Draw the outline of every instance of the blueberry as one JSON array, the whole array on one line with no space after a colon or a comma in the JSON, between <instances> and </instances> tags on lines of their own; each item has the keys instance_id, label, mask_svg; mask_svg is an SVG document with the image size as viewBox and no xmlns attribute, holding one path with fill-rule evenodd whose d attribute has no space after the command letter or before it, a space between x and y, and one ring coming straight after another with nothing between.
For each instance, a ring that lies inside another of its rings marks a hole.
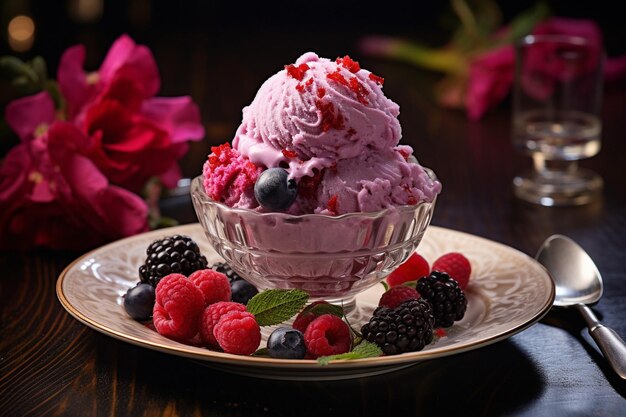
<instances>
[{"instance_id":1,"label":"blueberry","mask_svg":"<svg viewBox=\"0 0 626 417\"><path fill-rule=\"evenodd\" d=\"M124 297L124 307L127 313L134 319L140 321L148 320L152 315L155 299L155 290L153 286L147 283L139 283L134 287L129 289Z\"/></svg>"},{"instance_id":2,"label":"blueberry","mask_svg":"<svg viewBox=\"0 0 626 417\"><path fill-rule=\"evenodd\" d=\"M304 336L299 330L287 327L280 327L272 332L268 339L267 346L270 357L282 359L302 359L305 357L306 351Z\"/></svg>"},{"instance_id":3,"label":"blueberry","mask_svg":"<svg viewBox=\"0 0 626 417\"><path fill-rule=\"evenodd\" d=\"M277 211L281 211L290 207L296 199L297 193L297 186L295 180L289 179L287 171L281 168L269 168L261 173L255 184L254 191L255 196L260 205L270 210Z\"/></svg>"},{"instance_id":4,"label":"blueberry","mask_svg":"<svg viewBox=\"0 0 626 417\"><path fill-rule=\"evenodd\" d=\"M231 282L232 301L246 305L251 298L258 293L258 289L248 282L242 279L238 279Z\"/></svg>"}]
</instances>

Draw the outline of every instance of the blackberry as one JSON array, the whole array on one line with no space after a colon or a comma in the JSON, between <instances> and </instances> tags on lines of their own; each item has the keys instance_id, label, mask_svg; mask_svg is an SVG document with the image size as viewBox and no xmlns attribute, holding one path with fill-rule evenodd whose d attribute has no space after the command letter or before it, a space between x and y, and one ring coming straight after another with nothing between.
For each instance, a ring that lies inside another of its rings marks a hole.
<instances>
[{"instance_id":1,"label":"blackberry","mask_svg":"<svg viewBox=\"0 0 626 417\"><path fill-rule=\"evenodd\" d=\"M432 307L435 320L435 327L451 327L455 321L461 320L464 316L467 305L467 300L463 291L459 286L457 282L446 273L437 271L432 271L430 275L423 277L417 281L416 288L422 298L429 302Z\"/></svg>"},{"instance_id":2,"label":"blackberry","mask_svg":"<svg viewBox=\"0 0 626 417\"><path fill-rule=\"evenodd\" d=\"M404 302L394 309L387 307L378 307L369 322L362 326L361 331L363 338L378 345L386 355L393 355L402 353L422 350L428 344L432 342L434 321L430 304L421 299L415 300L411 299Z\"/></svg>"},{"instance_id":3,"label":"blackberry","mask_svg":"<svg viewBox=\"0 0 626 417\"><path fill-rule=\"evenodd\" d=\"M198 246L190 237L181 235L174 235L152 242L146 250L147 255L145 263L139 267L139 273L141 282L148 283L155 287L162 278L171 273L179 273L187 276L196 271L207 268L207 259L201 254Z\"/></svg>"},{"instance_id":4,"label":"blackberry","mask_svg":"<svg viewBox=\"0 0 626 417\"><path fill-rule=\"evenodd\" d=\"M244 279L235 272L230 265L225 262L219 262L212 265L211 269L224 274L229 279L231 287L232 297L232 301L246 305L251 298L259 292L257 288Z\"/></svg>"},{"instance_id":5,"label":"blackberry","mask_svg":"<svg viewBox=\"0 0 626 417\"><path fill-rule=\"evenodd\" d=\"M243 278L238 275L230 266L230 265L225 262L219 262L212 265L211 269L215 270L215 271L223 273L229 280L231 284L235 281L238 280L242 280Z\"/></svg>"}]
</instances>

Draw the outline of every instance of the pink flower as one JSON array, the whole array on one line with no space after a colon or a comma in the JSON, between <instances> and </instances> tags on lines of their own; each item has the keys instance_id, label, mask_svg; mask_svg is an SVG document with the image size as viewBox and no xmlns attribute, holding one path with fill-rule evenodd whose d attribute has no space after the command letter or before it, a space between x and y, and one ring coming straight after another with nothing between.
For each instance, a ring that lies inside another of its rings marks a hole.
<instances>
[{"instance_id":1,"label":"pink flower","mask_svg":"<svg viewBox=\"0 0 626 417\"><path fill-rule=\"evenodd\" d=\"M479 56L470 62L470 66L469 77L465 99L465 103L468 117L472 120L477 120L481 118L488 109L502 101L508 94L512 86L515 60L514 49L510 44L497 49L491 50Z\"/></svg>"},{"instance_id":2,"label":"pink flower","mask_svg":"<svg viewBox=\"0 0 626 417\"><path fill-rule=\"evenodd\" d=\"M159 176L166 186L174 186L180 175L176 162L188 151L188 140L200 140L204 135L204 129L200 122L200 111L189 97L164 98L154 97L160 86L158 70L153 56L148 48L137 44L125 34L114 43L100 68L96 72L86 73L83 69L85 51L83 46L70 47L63 55L59 66L58 79L61 90L67 101L68 118L72 121L87 135L93 138L94 146L88 151L88 155L111 182L137 192L154 176Z\"/></svg>"},{"instance_id":3,"label":"pink flower","mask_svg":"<svg viewBox=\"0 0 626 417\"><path fill-rule=\"evenodd\" d=\"M142 232L147 230L147 207L144 201L135 194L111 184L87 156L88 150L94 146L93 139L86 136L71 123L55 120L52 100L46 92L16 100L7 107L6 120L23 141L9 152L0 168L0 247L5 249L28 248L40 246L61 249L83 249L96 246L108 241Z\"/></svg>"}]
</instances>

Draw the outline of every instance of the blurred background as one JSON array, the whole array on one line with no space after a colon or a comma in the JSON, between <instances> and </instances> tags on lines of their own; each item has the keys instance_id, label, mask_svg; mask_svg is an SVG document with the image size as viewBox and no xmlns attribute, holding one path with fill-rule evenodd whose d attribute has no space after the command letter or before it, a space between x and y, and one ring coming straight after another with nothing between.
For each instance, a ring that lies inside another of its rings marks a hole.
<instances>
[{"instance_id":1,"label":"blurred background","mask_svg":"<svg viewBox=\"0 0 626 417\"><path fill-rule=\"evenodd\" d=\"M393 77L395 72L415 73L414 82L426 85L438 76L401 63L362 56L357 47L358 40L366 35L377 34L408 38L432 45L441 45L456 22L447 1L415 2L386 1L376 3L351 1L321 2L274 1L260 2L212 1L96 0L1 0L0 5L0 55L13 54L26 61L40 54L46 61L50 78L55 78L58 61L63 51L71 45L82 43L87 47L86 70L98 68L113 40L126 32L139 43L147 45L154 53L162 78L160 96L191 95L200 107L206 131L205 140L193 144L191 152L181 161L184 175L197 176L210 146L230 140L241 118L241 108L250 103L262 81L310 49L325 57L333 58L347 54L360 61L362 66L386 77L385 90L387 95L402 106L409 100L428 103L430 90L424 87L424 95L406 94L406 88L398 80L408 77ZM553 15L593 19L599 23L607 40L606 47L609 55L626 53L626 38L623 34L623 16L618 10L620 2L547 1ZM420 115L401 113L405 137L419 149L421 141L436 141L436 128L420 129L420 123L432 123L432 113L425 120ZM500 1L503 22L531 6L533 2ZM0 158L18 140L2 125L0 148ZM438 117L468 124L462 111L442 109ZM4 83L0 85L0 112L14 95L9 85ZM507 111L508 101L501 106Z\"/></svg>"}]
</instances>

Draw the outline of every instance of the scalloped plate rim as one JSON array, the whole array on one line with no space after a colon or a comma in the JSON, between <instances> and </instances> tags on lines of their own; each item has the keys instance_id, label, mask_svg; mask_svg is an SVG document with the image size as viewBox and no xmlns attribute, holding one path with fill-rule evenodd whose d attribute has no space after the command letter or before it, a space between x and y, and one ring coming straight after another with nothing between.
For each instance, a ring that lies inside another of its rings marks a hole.
<instances>
[{"instance_id":1,"label":"scalloped plate rim","mask_svg":"<svg viewBox=\"0 0 626 417\"><path fill-rule=\"evenodd\" d=\"M154 239L161 235L178 233L185 234L187 229L202 229L198 222L164 229L155 230L132 236L104 245L80 256L67 266L59 275L56 286L57 297L66 311L80 322L101 333L138 346L197 360L214 362L209 366L219 368L220 362L228 367L235 366L245 375L247 365L270 371L275 368L285 371L292 370L300 372L305 371L308 375L276 376L267 375L279 379L338 379L353 378L368 375L368 367L375 374L406 368L419 362L469 351L501 341L528 328L545 316L552 306L555 294L554 285L547 270L532 258L520 251L509 246L478 236L464 232L432 225L428 227L425 238L430 234L450 233L463 235L466 239L477 240L483 244L499 246L505 248L543 271L543 279L550 289L542 304L536 307L524 322L510 327L490 336L459 346L452 345L392 356L351 360L336 360L325 366L319 366L315 360L288 360L259 357L234 355L186 345L163 337L163 343L151 342L106 326L92 319L68 300L65 293L64 284L69 274L83 261L94 254L106 252L124 244ZM342 378L341 375L324 378L323 373L334 373L341 369L348 370L361 369L364 373ZM260 376L253 372L250 376ZM390 369L381 371L385 366Z\"/></svg>"}]
</instances>

